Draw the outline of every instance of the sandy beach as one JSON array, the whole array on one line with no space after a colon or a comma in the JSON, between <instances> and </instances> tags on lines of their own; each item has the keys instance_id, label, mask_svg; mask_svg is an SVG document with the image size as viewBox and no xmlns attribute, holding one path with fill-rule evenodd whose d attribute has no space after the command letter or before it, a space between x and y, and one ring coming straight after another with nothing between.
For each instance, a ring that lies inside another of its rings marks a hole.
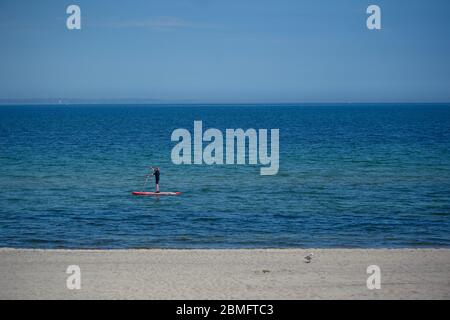
<instances>
[{"instance_id":1,"label":"sandy beach","mask_svg":"<svg viewBox=\"0 0 450 320\"><path fill-rule=\"evenodd\" d=\"M450 299L450 249L391 249L368 250L360 249L315 249L199 250L35 250L0 249L0 299ZM81 290L69 290L65 283L70 274L65 274L69 265L78 265L81 271ZM381 270L381 289L369 290L366 283L368 277L367 270L368 265L378 265ZM315 253L312 262L306 263L304 257L311 252Z\"/></svg>"}]
</instances>

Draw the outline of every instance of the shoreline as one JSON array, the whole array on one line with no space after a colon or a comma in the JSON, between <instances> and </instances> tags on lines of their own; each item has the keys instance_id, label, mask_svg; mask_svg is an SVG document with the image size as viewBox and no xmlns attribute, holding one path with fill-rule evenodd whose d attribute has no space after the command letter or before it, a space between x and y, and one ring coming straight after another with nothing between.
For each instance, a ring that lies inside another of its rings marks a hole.
<instances>
[{"instance_id":1,"label":"shoreline","mask_svg":"<svg viewBox=\"0 0 450 320\"><path fill-rule=\"evenodd\" d=\"M312 247L308 248L298 247L275 247L249 248L245 247L241 248L214 248L216 247L208 248L167 248L163 247L137 248L28 248L6 247L0 247L0 254L5 251L28 251L65 252L71 251L76 252L84 251L89 252L98 252L121 251L125 252L138 251L146 251L150 252L155 251L209 251L225 252L228 251L232 252L241 251L446 251L450 252L450 247L370 247L366 248L354 247L350 248L346 247Z\"/></svg>"},{"instance_id":2,"label":"shoreline","mask_svg":"<svg viewBox=\"0 0 450 320\"><path fill-rule=\"evenodd\" d=\"M443 248L429 249L416 248L386 249L106 249L26 249L0 248L0 299L192 299L407 299L450 299L450 249ZM79 265L81 273L81 290L69 290L65 284L69 275L65 272L70 265ZM371 265L379 266L381 273L381 289L368 290L366 282L369 275L366 269ZM310 253L314 253L312 261L307 264L304 258Z\"/></svg>"}]
</instances>

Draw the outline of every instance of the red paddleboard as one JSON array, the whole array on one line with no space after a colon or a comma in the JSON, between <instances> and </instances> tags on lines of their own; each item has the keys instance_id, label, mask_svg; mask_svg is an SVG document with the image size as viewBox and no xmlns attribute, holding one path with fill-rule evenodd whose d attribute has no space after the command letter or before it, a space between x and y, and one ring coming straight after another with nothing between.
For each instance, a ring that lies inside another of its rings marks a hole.
<instances>
[{"instance_id":1,"label":"red paddleboard","mask_svg":"<svg viewBox=\"0 0 450 320\"><path fill-rule=\"evenodd\" d=\"M136 191L131 193L134 195L139 196L176 196L181 195L181 192L158 192L160 193L152 192L138 192Z\"/></svg>"}]
</instances>

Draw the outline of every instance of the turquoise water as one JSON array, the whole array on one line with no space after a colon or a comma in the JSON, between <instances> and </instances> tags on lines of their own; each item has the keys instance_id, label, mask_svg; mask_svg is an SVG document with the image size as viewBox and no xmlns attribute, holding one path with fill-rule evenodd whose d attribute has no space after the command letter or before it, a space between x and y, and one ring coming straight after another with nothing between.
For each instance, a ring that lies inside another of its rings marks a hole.
<instances>
[{"instance_id":1,"label":"turquoise water","mask_svg":"<svg viewBox=\"0 0 450 320\"><path fill-rule=\"evenodd\" d=\"M0 106L0 247L59 248L219 248L287 247L450 247L450 105L444 105L254 105L117 106ZM258 166L218 165L172 165L170 154L175 143L170 141L172 130L184 127L192 132L194 120L202 120L204 128L256 128L280 128L280 170L277 176L260 176ZM132 196L129 192L142 189L148 165L158 165L161 169L161 191L183 191L182 196L154 198Z\"/></svg>"}]
</instances>

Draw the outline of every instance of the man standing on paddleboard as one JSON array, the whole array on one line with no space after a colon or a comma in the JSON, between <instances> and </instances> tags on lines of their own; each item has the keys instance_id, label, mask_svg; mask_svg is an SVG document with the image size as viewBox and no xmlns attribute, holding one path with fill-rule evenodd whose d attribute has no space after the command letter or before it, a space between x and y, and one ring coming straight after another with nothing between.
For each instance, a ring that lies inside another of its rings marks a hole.
<instances>
[{"instance_id":1,"label":"man standing on paddleboard","mask_svg":"<svg viewBox=\"0 0 450 320\"><path fill-rule=\"evenodd\" d=\"M156 193L160 193L159 186L160 172L158 167L151 167L152 171L152 173L151 175L155 176L156 188Z\"/></svg>"}]
</instances>

